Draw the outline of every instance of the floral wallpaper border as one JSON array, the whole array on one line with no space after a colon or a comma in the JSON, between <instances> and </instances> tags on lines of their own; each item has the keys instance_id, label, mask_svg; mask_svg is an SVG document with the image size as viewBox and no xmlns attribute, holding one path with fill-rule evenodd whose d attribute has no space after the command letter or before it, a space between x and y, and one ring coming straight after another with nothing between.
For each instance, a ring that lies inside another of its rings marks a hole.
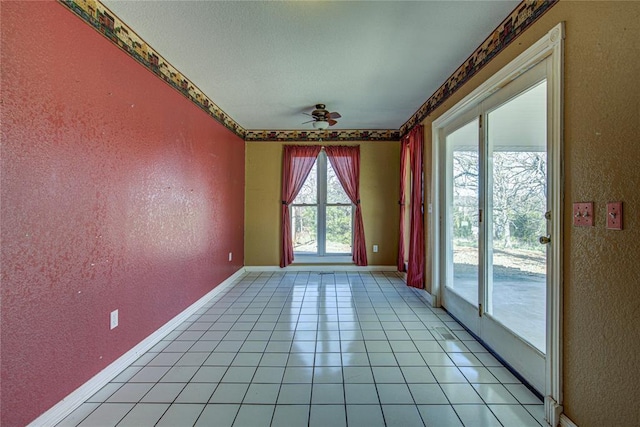
<instances>
[{"instance_id":1,"label":"floral wallpaper border","mask_svg":"<svg viewBox=\"0 0 640 427\"><path fill-rule=\"evenodd\" d=\"M514 10L474 52L416 112L410 119L401 126L399 135L404 136L414 126L419 123L445 101L500 52L512 42L519 35L560 0L523 0Z\"/></svg>"},{"instance_id":2,"label":"floral wallpaper border","mask_svg":"<svg viewBox=\"0 0 640 427\"><path fill-rule=\"evenodd\" d=\"M285 130L248 130L245 136L245 141L296 141L300 142L323 141L396 141L400 139L399 131L395 130L327 130L323 131Z\"/></svg>"},{"instance_id":3,"label":"floral wallpaper border","mask_svg":"<svg viewBox=\"0 0 640 427\"><path fill-rule=\"evenodd\" d=\"M244 138L246 130L235 121L220 108L195 85L152 48L140 37L105 6L97 0L58 0L69 9L142 65L186 97L212 117L238 136Z\"/></svg>"},{"instance_id":4,"label":"floral wallpaper border","mask_svg":"<svg viewBox=\"0 0 640 427\"><path fill-rule=\"evenodd\" d=\"M246 141L397 141L413 127L418 124L453 94L484 66L549 9L560 0L523 0L514 10L474 52L418 110L397 130L328 130L324 131L308 130L246 130L228 115L188 79L160 55L98 0L57 0L145 67L190 100L217 121Z\"/></svg>"}]
</instances>

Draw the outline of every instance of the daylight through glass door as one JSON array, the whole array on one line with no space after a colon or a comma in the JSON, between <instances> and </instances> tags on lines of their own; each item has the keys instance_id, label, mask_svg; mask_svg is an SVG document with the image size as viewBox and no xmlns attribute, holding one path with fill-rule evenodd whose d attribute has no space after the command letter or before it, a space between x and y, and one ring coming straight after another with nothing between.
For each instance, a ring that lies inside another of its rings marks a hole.
<instances>
[{"instance_id":1,"label":"daylight through glass door","mask_svg":"<svg viewBox=\"0 0 640 427\"><path fill-rule=\"evenodd\" d=\"M447 267L449 271L446 286L469 303L477 307L479 299L479 239L480 235L479 216L479 174L480 170L479 143L479 120L475 119L446 136L448 172L447 210L449 213L447 217L448 234L450 238L447 242Z\"/></svg>"},{"instance_id":2,"label":"daylight through glass door","mask_svg":"<svg viewBox=\"0 0 640 427\"><path fill-rule=\"evenodd\" d=\"M538 243L539 236L547 235L545 213L547 209L547 96L547 85L544 81L487 113L487 163L488 191L487 222L489 229L487 235L487 302L486 311L490 316L544 353L546 345L546 247Z\"/></svg>"}]
</instances>

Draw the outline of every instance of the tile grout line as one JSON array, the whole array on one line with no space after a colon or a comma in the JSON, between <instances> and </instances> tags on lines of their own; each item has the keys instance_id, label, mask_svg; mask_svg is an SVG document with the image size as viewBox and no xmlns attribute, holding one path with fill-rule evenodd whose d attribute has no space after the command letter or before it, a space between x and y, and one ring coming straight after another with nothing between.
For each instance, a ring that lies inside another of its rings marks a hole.
<instances>
[{"instance_id":1,"label":"tile grout line","mask_svg":"<svg viewBox=\"0 0 640 427\"><path fill-rule=\"evenodd\" d=\"M427 367L456 417L461 420L460 415L432 371L432 365L425 360L424 353L416 344L417 337L411 333L408 322L419 321L430 335L438 346L446 357L450 357L449 347L445 348L441 342L429 330L428 322L444 323L446 328L451 320L447 315L433 310L423 302L422 306L429 309L430 313L436 316L437 320L425 319L424 314L416 311L419 305L412 302L410 295L393 280L396 276L385 273L377 274L365 274L358 272L337 277L335 271L329 283L327 275L305 273L304 291L300 300L296 299L295 289L297 280L303 273L298 273L292 278L288 273L282 274L275 273L255 275L246 274L237 279L233 287L210 302L187 319L168 336L161 341L170 341L162 346L156 346L138 359L139 360L149 354L154 355L117 388L99 402L95 402L98 406L84 416L80 423L84 421L112 395L118 391L145 367L167 367L167 371L150 383L151 387L132 404L131 408L121 416L118 423L122 422L134 409L138 404L148 404L141 401L153 391L160 384L182 383L183 381L172 381L162 382L172 369L183 365L176 365L189 353L207 353L198 365L192 365L197 368L190 380L194 377L201 368L207 366L215 366L226 367L199 414L195 419L195 423L202 417L213 395L218 389L231 367L243 367L233 364L242 352L242 347L253 341L265 344L261 351L255 351L261 344L255 346L248 354L259 353L259 360L255 361L255 366L243 398L237 405L238 407L233 419L236 420L243 405L254 405L243 402L261 367L271 367L261 364L267 354L280 352L275 345L273 351L267 351L269 344L283 341L272 339L276 330L280 331L278 323L285 323L284 313L287 306L294 309L296 313L295 326L291 325L286 331L291 331L289 351L283 369L270 421L274 422L278 405L278 400L284 384L284 375L289 364L293 342L298 331L308 331L308 329L298 329L302 314L316 309L315 320L313 361L311 367L311 391L309 399L308 423L310 423L313 397L313 385L320 384L315 382L318 353L336 353L329 348L317 347L323 341L332 342L336 333L340 360L340 370L342 378L342 393L345 422L348 423L348 404L346 392L345 364L342 359L346 348L343 344L350 341L358 341L361 336L364 352L373 381L383 422L387 424L386 416L380 398L378 385L373 372L367 341L379 341L375 338L366 339L362 322L369 321L370 317L360 317L374 315L380 326L369 330L381 332L390 350L381 352L391 354L417 411L419 406L410 388L402 363L398 358L403 348L399 343L396 347L391 345L392 341L411 343L415 350L410 352L406 346L407 352L418 356L420 361ZM465 380L462 384L467 384L472 387L483 403L483 407L489 410L500 424L504 424L489 405L500 406L517 406L538 423L538 419L531 413L533 409L525 406L505 384L495 376L488 364L492 361L477 357L477 353L468 348L463 340L458 337L461 346L458 351L463 350L479 361L478 365L472 364L467 367L485 369L499 382L486 384L500 384L516 400L518 404L500 403L487 403L474 386L486 383L472 383L461 368L466 367L454 359L452 367L461 372ZM230 350L234 355L226 365L221 361L216 365L205 365L226 338L228 342L242 342L235 350ZM210 340L201 340L208 331L223 331L214 327L217 322L231 324L218 339L212 339L217 343L206 352L190 351L197 343ZM189 379L170 402L160 402L168 405L160 416L159 421L177 402L178 398L191 382ZM166 364L149 365L162 355L176 353L182 355L175 360ZM270 329L254 329L259 324L261 316L274 316L277 308L277 318L271 317L266 318L265 322L274 323ZM173 343L191 342L190 346L174 351L166 351ZM332 316L336 316L336 329L320 327L322 322L332 322ZM318 294L320 290L328 287L327 295L333 304L329 305ZM206 314L218 316L214 321L198 322ZM254 331L259 332L269 332L268 337L256 335L255 341L249 338ZM191 329L197 323L210 323L207 329ZM198 334L184 335L183 339L178 339L186 333L203 331L197 339L189 339ZM396 319L382 320L380 316L392 314ZM404 358L405 368L414 366ZM236 328L245 323L252 323L251 329L246 329L247 325ZM395 330L405 334L406 338L399 334L394 334ZM344 322L349 323L348 329L343 329ZM455 406L476 406L470 403ZM367 304L362 306L363 298L366 298ZM136 367L134 361L128 368ZM285 321L292 323L290 316ZM385 326L383 322L393 322ZM353 333L349 339L347 332ZM310 340L299 340L304 343ZM112 381L108 384L119 384ZM537 403L528 406L539 406ZM287 335L279 335L284 339ZM242 285L241 290L236 285ZM220 302L220 307L214 307ZM423 422L422 414L418 411Z\"/></svg>"}]
</instances>

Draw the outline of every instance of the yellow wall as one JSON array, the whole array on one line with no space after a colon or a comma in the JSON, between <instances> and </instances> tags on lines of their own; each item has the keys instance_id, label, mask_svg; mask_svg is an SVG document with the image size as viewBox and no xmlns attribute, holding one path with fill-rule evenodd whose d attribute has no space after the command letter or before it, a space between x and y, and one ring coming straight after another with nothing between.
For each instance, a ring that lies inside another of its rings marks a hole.
<instances>
[{"instance_id":1,"label":"yellow wall","mask_svg":"<svg viewBox=\"0 0 640 427\"><path fill-rule=\"evenodd\" d=\"M245 266L279 266L280 234L282 148L285 143L263 142L246 142L245 184ZM359 142L341 145L360 145L361 161L360 191L369 265L395 265L397 254L399 206L398 208L400 146L398 142ZM379 245L379 253L373 253L371 247L375 244ZM324 141L323 145L339 145Z\"/></svg>"},{"instance_id":2,"label":"yellow wall","mask_svg":"<svg viewBox=\"0 0 640 427\"><path fill-rule=\"evenodd\" d=\"M560 21L566 21L564 99L564 161L565 165L564 242L564 347L563 372L565 413L579 426L640 426L640 257L640 93L638 81L640 74L640 2L585 2L561 1L490 63L449 100L424 121L426 152L431 148L431 122L545 34ZM595 228L572 227L571 205L579 201L594 201ZM614 231L605 229L606 202L619 200L624 202L624 231Z\"/></svg>"}]
</instances>

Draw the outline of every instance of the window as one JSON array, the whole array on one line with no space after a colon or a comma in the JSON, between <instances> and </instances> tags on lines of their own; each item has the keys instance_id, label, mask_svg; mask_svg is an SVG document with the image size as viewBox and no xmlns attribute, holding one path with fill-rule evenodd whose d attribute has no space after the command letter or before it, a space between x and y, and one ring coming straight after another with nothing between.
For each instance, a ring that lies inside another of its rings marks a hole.
<instances>
[{"instance_id":1,"label":"window","mask_svg":"<svg viewBox=\"0 0 640 427\"><path fill-rule=\"evenodd\" d=\"M294 254L323 256L328 255L346 255L352 253L353 233L353 205L344 191L323 149L318 157L302 188L290 207Z\"/></svg>"}]
</instances>

